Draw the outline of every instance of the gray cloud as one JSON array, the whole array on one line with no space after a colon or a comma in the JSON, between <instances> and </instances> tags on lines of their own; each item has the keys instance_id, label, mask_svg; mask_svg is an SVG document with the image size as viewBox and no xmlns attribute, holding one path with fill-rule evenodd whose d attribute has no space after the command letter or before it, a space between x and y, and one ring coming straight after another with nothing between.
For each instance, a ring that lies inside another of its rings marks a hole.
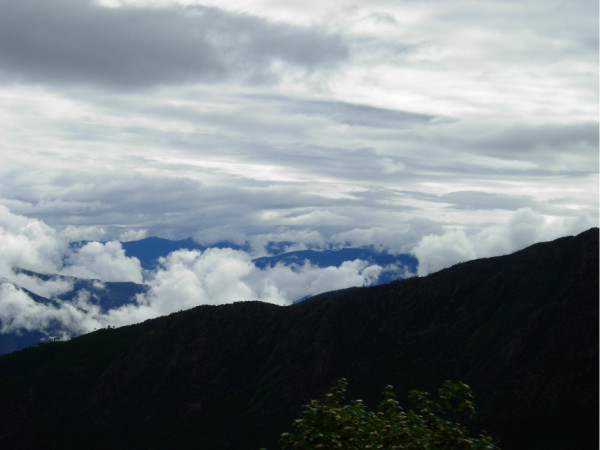
<instances>
[{"instance_id":1,"label":"gray cloud","mask_svg":"<svg viewBox=\"0 0 600 450\"><path fill-rule=\"evenodd\" d=\"M247 96L250 100L258 102L265 102L287 114L297 114L322 117L326 118L334 122L352 126L367 127L387 129L403 129L425 124L435 121L439 121L443 119L436 116L376 107L339 101L295 99L279 96L266 96Z\"/></svg>"},{"instance_id":2,"label":"gray cloud","mask_svg":"<svg viewBox=\"0 0 600 450\"><path fill-rule=\"evenodd\" d=\"M588 123L562 124L527 125L523 124L489 130L484 135L477 138L475 143L471 143L472 147L476 147L486 153L501 157L517 158L526 157L533 154L537 158L546 158L550 155L558 153L575 153L590 156L596 155L599 143L598 134L598 123Z\"/></svg>"},{"instance_id":3,"label":"gray cloud","mask_svg":"<svg viewBox=\"0 0 600 450\"><path fill-rule=\"evenodd\" d=\"M15 212L22 214L33 214L55 227L67 224L80 226L97 225L107 227L116 224L149 224L149 232L164 236L183 237L194 235L201 229L208 229L224 224L236 224L239 229L247 230L261 223L261 213L265 211L287 211L281 218L291 215L295 209L335 207L330 199L308 194L284 183L276 189L266 186L254 186L250 183L240 183L237 187L234 179L230 185L225 180L215 186L207 186L191 179L141 175L128 173L121 175L102 175L89 173L84 183L80 179L81 173L66 173L58 178L38 186L34 184L27 186L24 178L20 188L12 191L12 198L18 202ZM341 209L351 202L347 199L341 199L336 202ZM42 190L47 192L47 199L42 202L37 201ZM10 196L7 185L5 190L0 188L0 196ZM155 214L156 210L161 210L160 217Z\"/></svg>"},{"instance_id":4,"label":"gray cloud","mask_svg":"<svg viewBox=\"0 0 600 450\"><path fill-rule=\"evenodd\" d=\"M526 196L517 196L477 191L457 191L447 194L437 195L415 192L408 192L404 193L407 197L420 198L429 202L448 204L448 208L460 210L481 210L500 209L512 211L522 208L535 206L535 202L533 198Z\"/></svg>"},{"instance_id":5,"label":"gray cloud","mask_svg":"<svg viewBox=\"0 0 600 450\"><path fill-rule=\"evenodd\" d=\"M347 58L348 48L339 36L331 35L319 29L274 23L261 18L202 6L141 8L133 7L105 8L89 1L67 0L14 2L2 0L0 19L0 48L1 70L14 78L44 83L58 83L64 85L105 85L126 88L137 88L153 85L202 81L215 82L230 79L253 82L275 80L279 75L271 66L278 61L308 71L323 67L331 67Z\"/></svg>"}]
</instances>

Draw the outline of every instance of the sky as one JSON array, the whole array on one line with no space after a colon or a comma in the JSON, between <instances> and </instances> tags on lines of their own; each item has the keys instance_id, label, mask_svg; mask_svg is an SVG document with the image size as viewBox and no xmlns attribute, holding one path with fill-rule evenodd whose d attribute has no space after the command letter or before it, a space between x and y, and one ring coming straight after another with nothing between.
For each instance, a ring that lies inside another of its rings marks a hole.
<instances>
[{"instance_id":1,"label":"sky","mask_svg":"<svg viewBox=\"0 0 600 450\"><path fill-rule=\"evenodd\" d=\"M342 0L290 2L270 0L193 1L129 0L0 0L0 242L5 276L12 264L53 273L86 275L110 281L159 279L145 273L125 256L118 242L153 236L174 239L192 237L206 246L222 240L249 244L252 249L239 260L266 255L269 241L288 241L290 250L370 245L394 253L411 253L419 257L419 276L465 260L509 253L533 243L573 234L598 225L598 1L495 1ZM67 242L81 240L100 241L84 252L72 253ZM259 296L263 290L238 291ZM351 276L363 273L357 265Z\"/></svg>"}]
</instances>

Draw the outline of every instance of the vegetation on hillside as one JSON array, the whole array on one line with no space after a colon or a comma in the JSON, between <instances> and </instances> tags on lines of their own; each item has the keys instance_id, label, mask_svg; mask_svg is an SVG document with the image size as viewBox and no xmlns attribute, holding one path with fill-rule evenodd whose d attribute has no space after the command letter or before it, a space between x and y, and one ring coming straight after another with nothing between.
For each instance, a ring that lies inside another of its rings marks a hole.
<instances>
[{"instance_id":1,"label":"vegetation on hillside","mask_svg":"<svg viewBox=\"0 0 600 450\"><path fill-rule=\"evenodd\" d=\"M438 401L432 400L427 392L416 390L411 391L409 397L415 407L406 411L401 407L391 385L384 389L384 399L381 403L377 412L369 411L361 399L345 404L346 380L342 377L325 397L324 401L314 400L304 407L302 416L293 423L294 432L282 433L281 440L284 449L312 449L316 448L337 449L465 449L493 450L499 448L493 439L484 432L477 437L470 437L468 429L461 422L472 417L475 411L471 389L465 383L445 381L438 391Z\"/></svg>"}]
</instances>

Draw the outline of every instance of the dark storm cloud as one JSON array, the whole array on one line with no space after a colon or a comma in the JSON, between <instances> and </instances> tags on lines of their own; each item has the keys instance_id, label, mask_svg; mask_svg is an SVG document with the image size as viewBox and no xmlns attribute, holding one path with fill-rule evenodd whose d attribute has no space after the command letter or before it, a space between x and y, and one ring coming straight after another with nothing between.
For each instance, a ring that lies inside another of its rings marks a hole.
<instances>
[{"instance_id":1,"label":"dark storm cloud","mask_svg":"<svg viewBox=\"0 0 600 450\"><path fill-rule=\"evenodd\" d=\"M318 29L273 23L261 18L205 7L105 8L87 1L61 0L26 1L22 2L3 0L0 4L0 69L13 78L63 84L94 84L124 87L135 87L174 83L201 81L215 82L230 79L253 82L271 80L278 75L269 67L277 60L308 71L334 65L348 56L347 47L340 37L328 34Z\"/></svg>"}]
</instances>

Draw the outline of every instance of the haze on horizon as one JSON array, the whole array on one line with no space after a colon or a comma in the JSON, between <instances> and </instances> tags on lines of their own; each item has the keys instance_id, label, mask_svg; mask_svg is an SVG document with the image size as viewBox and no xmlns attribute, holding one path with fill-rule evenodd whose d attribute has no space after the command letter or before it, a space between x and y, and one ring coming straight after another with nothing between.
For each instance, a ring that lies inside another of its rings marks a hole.
<instances>
[{"instance_id":1,"label":"haze on horizon","mask_svg":"<svg viewBox=\"0 0 600 450\"><path fill-rule=\"evenodd\" d=\"M578 233L598 224L598 2L584 1L335 1L281 2L266 0L215 2L140 0L0 0L0 275L8 277L12 264L49 273L77 274L109 281L145 281L138 261L125 256L118 242L153 236L174 239L192 237L206 246L224 240L251 245L249 253L176 254L164 267L169 283L188 278L209 304L225 300L207 294L207 269L214 280L213 292L226 285L229 297L278 299L294 283L309 284L327 275L307 267L301 276L284 275L276 282L247 265L252 257L265 255L268 242L289 242L288 250L370 245L394 253L416 254L421 275L473 258L505 254L535 242ZM336 275L348 285L370 277L359 263ZM103 241L73 253L69 241ZM217 275L216 267L228 271L235 279ZM159 284L159 273L145 279Z\"/></svg>"}]
</instances>

